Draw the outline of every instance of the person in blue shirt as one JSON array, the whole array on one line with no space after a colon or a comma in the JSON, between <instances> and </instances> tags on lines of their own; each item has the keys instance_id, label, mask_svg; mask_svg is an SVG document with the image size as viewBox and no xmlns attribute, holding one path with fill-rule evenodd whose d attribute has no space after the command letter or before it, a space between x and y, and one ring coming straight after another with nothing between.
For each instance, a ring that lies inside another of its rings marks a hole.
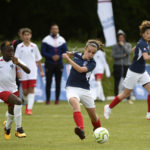
<instances>
[{"instance_id":1,"label":"person in blue shirt","mask_svg":"<svg viewBox=\"0 0 150 150\"><path fill-rule=\"evenodd\" d=\"M90 88L89 81L90 75L93 69L95 68L96 64L96 63L93 58L94 55L100 47L99 46L99 41L97 40L89 40L87 43L83 54L81 53L75 52L77 53L68 52L63 54L63 58L67 60L71 65L72 67L66 85L66 93L68 101L71 105L73 109L73 117L77 127L75 129L75 134L77 134L81 140L85 138L84 127L83 118L81 113L80 104L81 103L83 104L86 109L88 113L94 128L94 130L99 127L101 127L100 119L96 113L96 111L94 101L90 92ZM74 56L74 58L73 60L69 57Z\"/></svg>"},{"instance_id":2,"label":"person in blue shirt","mask_svg":"<svg viewBox=\"0 0 150 150\"><path fill-rule=\"evenodd\" d=\"M104 108L104 115L105 119L109 119L110 113L111 113L111 109L115 107L118 104L125 98L127 98L130 94L132 90L136 84L137 83L141 84L148 92L149 94L147 99L148 103L148 111L146 116L147 120L150 120L150 77L145 69L146 62L144 61L149 60L150 60L149 50L149 46L148 43L150 40L150 21L143 21L140 26L139 28L140 30L141 38L138 42L135 48L134 57L132 63L128 69L126 77L124 81L124 86L125 88L123 92L116 96L114 100L108 105L105 105Z\"/></svg>"},{"instance_id":3,"label":"person in blue shirt","mask_svg":"<svg viewBox=\"0 0 150 150\"><path fill-rule=\"evenodd\" d=\"M59 102L60 91L61 81L62 74L63 68L62 54L67 52L68 50L65 39L61 36L59 34L59 27L57 24L53 24L50 28L50 35L48 35L43 39L42 44L41 51L42 55L45 59L45 66L46 84L46 104L50 104L50 95L52 79L53 75L55 75L56 89L56 99L55 104L58 104Z\"/></svg>"}]
</instances>

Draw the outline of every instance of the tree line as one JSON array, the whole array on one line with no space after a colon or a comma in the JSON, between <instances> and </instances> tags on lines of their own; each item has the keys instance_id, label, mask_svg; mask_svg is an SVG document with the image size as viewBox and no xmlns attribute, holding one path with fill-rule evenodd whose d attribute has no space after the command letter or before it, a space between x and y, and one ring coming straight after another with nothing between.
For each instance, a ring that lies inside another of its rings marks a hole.
<instances>
[{"instance_id":1,"label":"tree line","mask_svg":"<svg viewBox=\"0 0 150 150\"><path fill-rule=\"evenodd\" d=\"M33 40L40 40L49 33L49 28L52 23L57 23L60 27L60 33L68 40L77 40L83 41L89 38L99 38L103 40L103 33L101 25L98 18L97 11L97 0L0 0L0 40L8 39L12 39L16 37L19 28L24 27L28 27L32 29L33 33ZM136 41L139 37L139 31L138 27L142 20L149 19L150 15L149 7L150 9L150 4L148 0L143 1L139 0L112 0L114 12L114 18L116 27L116 31L121 28L126 32L128 40L132 40Z\"/></svg>"}]
</instances>

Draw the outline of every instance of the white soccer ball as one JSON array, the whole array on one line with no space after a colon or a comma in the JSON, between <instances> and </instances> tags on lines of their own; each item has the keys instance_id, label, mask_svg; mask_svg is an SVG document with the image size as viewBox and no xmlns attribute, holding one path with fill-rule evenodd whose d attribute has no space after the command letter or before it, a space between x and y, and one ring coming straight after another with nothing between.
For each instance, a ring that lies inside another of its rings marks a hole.
<instances>
[{"instance_id":1,"label":"white soccer ball","mask_svg":"<svg viewBox=\"0 0 150 150\"><path fill-rule=\"evenodd\" d=\"M108 142L109 137L109 133L107 129L103 127L100 127L95 130L94 131L94 136L96 140L97 143L101 143L101 144L106 142L107 140Z\"/></svg>"}]
</instances>

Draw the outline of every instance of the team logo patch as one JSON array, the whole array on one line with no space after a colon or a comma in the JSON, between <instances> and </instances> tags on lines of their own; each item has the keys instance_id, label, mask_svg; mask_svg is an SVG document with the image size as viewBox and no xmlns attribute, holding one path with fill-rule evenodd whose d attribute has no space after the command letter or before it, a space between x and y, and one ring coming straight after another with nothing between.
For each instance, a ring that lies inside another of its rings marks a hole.
<instances>
[{"instance_id":1,"label":"team logo patch","mask_svg":"<svg viewBox=\"0 0 150 150\"><path fill-rule=\"evenodd\" d=\"M31 49L32 54L33 53L33 49Z\"/></svg>"},{"instance_id":2,"label":"team logo patch","mask_svg":"<svg viewBox=\"0 0 150 150\"><path fill-rule=\"evenodd\" d=\"M12 63L10 66L13 70L14 66Z\"/></svg>"},{"instance_id":3,"label":"team logo patch","mask_svg":"<svg viewBox=\"0 0 150 150\"><path fill-rule=\"evenodd\" d=\"M144 48L144 52L145 51L148 49Z\"/></svg>"},{"instance_id":4,"label":"team logo patch","mask_svg":"<svg viewBox=\"0 0 150 150\"><path fill-rule=\"evenodd\" d=\"M86 61L84 61L83 66L86 66L88 62Z\"/></svg>"}]
</instances>

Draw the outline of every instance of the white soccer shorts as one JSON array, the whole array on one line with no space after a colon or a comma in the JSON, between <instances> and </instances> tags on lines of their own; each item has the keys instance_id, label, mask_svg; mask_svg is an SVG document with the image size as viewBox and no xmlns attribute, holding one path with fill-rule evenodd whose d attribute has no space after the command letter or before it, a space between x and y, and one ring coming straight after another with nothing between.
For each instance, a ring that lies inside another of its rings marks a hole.
<instances>
[{"instance_id":1,"label":"white soccer shorts","mask_svg":"<svg viewBox=\"0 0 150 150\"><path fill-rule=\"evenodd\" d=\"M124 87L129 89L133 89L134 87L137 83L141 85L145 85L145 84L150 82L150 77L148 73L147 72L146 70L143 74L142 72L142 74L134 72L129 69L128 69L126 77L123 83Z\"/></svg>"},{"instance_id":2,"label":"white soccer shorts","mask_svg":"<svg viewBox=\"0 0 150 150\"><path fill-rule=\"evenodd\" d=\"M70 86L66 88L66 94L68 102L69 102L70 98L75 97L77 98L79 102L81 102L84 106L86 108L95 108L94 98L93 100L90 90L87 90L82 88L74 87L70 87Z\"/></svg>"}]
</instances>

